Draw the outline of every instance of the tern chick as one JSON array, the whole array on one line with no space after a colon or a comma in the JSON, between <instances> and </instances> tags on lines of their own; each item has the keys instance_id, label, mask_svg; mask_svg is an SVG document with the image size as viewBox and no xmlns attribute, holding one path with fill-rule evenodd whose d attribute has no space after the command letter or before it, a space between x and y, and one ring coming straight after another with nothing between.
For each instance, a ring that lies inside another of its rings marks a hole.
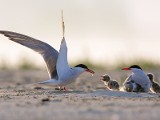
<instances>
[{"instance_id":1,"label":"tern chick","mask_svg":"<svg viewBox=\"0 0 160 120\"><path fill-rule=\"evenodd\" d=\"M106 74L101 76L102 78L101 79L107 87L108 89L113 90L119 90L119 85L117 81L115 80L110 79L110 76Z\"/></svg>"},{"instance_id":2,"label":"tern chick","mask_svg":"<svg viewBox=\"0 0 160 120\"><path fill-rule=\"evenodd\" d=\"M147 75L149 78L152 84L152 90L156 93L160 93L160 86L154 79L154 75L152 73L148 73Z\"/></svg>"}]
</instances>

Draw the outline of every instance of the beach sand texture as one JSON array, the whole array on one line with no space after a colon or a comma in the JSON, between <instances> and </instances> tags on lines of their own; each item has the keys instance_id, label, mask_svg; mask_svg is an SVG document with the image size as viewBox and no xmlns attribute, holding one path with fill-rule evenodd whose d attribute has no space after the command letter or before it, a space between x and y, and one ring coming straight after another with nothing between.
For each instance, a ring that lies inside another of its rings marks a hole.
<instances>
[{"instance_id":1,"label":"beach sand texture","mask_svg":"<svg viewBox=\"0 0 160 120\"><path fill-rule=\"evenodd\" d=\"M101 75L107 73L114 79L118 79L118 82L122 84L123 79L130 73L126 73L121 71L97 71L93 77L89 74L84 74L79 77L76 82L68 86L69 91L56 91L53 87L43 86L33 86L32 83L39 82L48 79L48 75L46 71L35 70L29 71L1 71L0 74L0 120L133 120L137 119L142 120L160 120L160 95L155 93L131 93L120 91L111 91L106 89L103 83L99 80ZM158 73L153 72L158 79Z\"/></svg>"}]
</instances>

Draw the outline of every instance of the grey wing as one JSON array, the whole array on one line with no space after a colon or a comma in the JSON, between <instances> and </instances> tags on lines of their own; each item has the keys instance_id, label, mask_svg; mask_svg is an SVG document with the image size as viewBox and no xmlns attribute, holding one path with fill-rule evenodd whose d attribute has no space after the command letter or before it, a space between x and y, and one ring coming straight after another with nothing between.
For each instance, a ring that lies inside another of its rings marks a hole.
<instances>
[{"instance_id":1,"label":"grey wing","mask_svg":"<svg viewBox=\"0 0 160 120\"><path fill-rule=\"evenodd\" d=\"M14 32L8 31L0 31L0 34L2 34L7 37L11 40L27 47L28 47L42 55L42 56L44 59L46 63L50 78L55 78L57 77L56 64L58 57L58 51L56 50L48 44L43 42L39 40L34 39L34 38L24 35Z\"/></svg>"}]
</instances>

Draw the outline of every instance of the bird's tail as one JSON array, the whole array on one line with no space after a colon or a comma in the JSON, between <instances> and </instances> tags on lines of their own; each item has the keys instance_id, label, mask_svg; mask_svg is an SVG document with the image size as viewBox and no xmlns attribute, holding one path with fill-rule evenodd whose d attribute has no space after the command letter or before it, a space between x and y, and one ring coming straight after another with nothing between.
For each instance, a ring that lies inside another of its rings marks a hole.
<instances>
[{"instance_id":1,"label":"bird's tail","mask_svg":"<svg viewBox=\"0 0 160 120\"><path fill-rule=\"evenodd\" d=\"M64 39L65 30L65 27L63 15L63 9L61 12L62 24L62 35Z\"/></svg>"},{"instance_id":2,"label":"bird's tail","mask_svg":"<svg viewBox=\"0 0 160 120\"><path fill-rule=\"evenodd\" d=\"M58 80L52 79L48 80L45 81L39 82L32 84L33 85L41 84L48 85L55 86L59 85Z\"/></svg>"},{"instance_id":3,"label":"bird's tail","mask_svg":"<svg viewBox=\"0 0 160 120\"><path fill-rule=\"evenodd\" d=\"M52 83L52 80L48 80L40 82L38 82L31 85L43 84L47 84Z\"/></svg>"}]
</instances>

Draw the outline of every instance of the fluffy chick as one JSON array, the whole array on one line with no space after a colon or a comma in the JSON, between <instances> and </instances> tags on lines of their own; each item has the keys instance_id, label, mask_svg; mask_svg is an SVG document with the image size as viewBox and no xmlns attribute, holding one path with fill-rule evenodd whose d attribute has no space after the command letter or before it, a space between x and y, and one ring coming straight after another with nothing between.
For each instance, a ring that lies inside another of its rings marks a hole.
<instances>
[{"instance_id":1,"label":"fluffy chick","mask_svg":"<svg viewBox=\"0 0 160 120\"><path fill-rule=\"evenodd\" d=\"M101 79L107 87L108 89L113 90L119 90L119 85L117 81L115 80L110 79L110 76L106 74L101 76L103 78Z\"/></svg>"}]
</instances>

